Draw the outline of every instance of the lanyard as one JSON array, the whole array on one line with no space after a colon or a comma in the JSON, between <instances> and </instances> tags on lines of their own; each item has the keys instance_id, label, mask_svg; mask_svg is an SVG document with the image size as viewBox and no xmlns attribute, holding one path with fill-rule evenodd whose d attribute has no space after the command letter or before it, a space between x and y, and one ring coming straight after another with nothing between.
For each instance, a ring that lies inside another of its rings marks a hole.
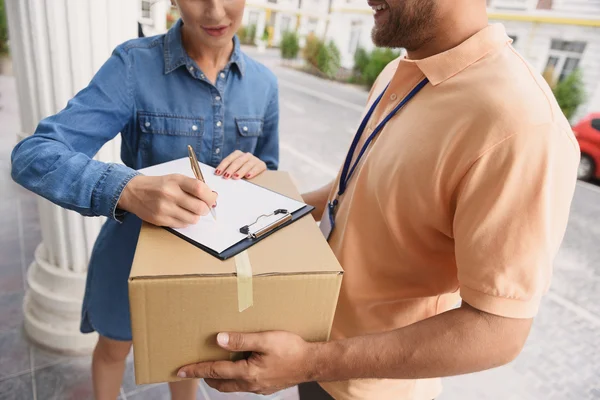
<instances>
[{"instance_id":1,"label":"lanyard","mask_svg":"<svg viewBox=\"0 0 600 400\"><path fill-rule=\"evenodd\" d=\"M367 124L375 109L381 100L389 85L389 83L373 104L363 119L357 131L347 155L341 174L337 196L333 202L333 207L337 206L338 198L343 195L347 188L347 186L357 167L361 159L372 141L392 117L410 101L429 81L425 78L392 110L374 130L365 142L356 159L353 165L351 166L353 156Z\"/></svg>"}]
</instances>

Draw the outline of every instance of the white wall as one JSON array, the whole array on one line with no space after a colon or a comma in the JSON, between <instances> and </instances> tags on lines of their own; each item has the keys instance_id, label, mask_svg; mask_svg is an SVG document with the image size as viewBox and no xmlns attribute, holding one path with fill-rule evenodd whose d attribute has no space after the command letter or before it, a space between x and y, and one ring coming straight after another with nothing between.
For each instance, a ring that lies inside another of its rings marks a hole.
<instances>
[{"instance_id":1,"label":"white wall","mask_svg":"<svg viewBox=\"0 0 600 400\"><path fill-rule=\"evenodd\" d=\"M596 15L600 14L600 0L553 0L552 12L563 13L582 14L587 15Z\"/></svg>"},{"instance_id":2,"label":"white wall","mask_svg":"<svg viewBox=\"0 0 600 400\"><path fill-rule=\"evenodd\" d=\"M361 47L370 52L374 47L371 38L371 32L374 22L372 16L368 14L340 12L334 12L331 17L330 27L327 36L328 40L333 40L340 51L342 66L345 68L352 69L354 62L354 48L350 48L353 29L360 33L358 37L358 43L357 48Z\"/></svg>"}]
</instances>

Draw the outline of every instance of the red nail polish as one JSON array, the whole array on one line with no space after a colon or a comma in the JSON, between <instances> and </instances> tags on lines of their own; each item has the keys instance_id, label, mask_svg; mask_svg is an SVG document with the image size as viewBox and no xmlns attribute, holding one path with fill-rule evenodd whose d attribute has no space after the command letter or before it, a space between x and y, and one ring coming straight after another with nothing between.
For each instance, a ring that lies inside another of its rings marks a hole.
<instances>
[{"instance_id":1,"label":"red nail polish","mask_svg":"<svg viewBox=\"0 0 600 400\"><path fill-rule=\"evenodd\" d=\"M220 171L218 170L215 171L216 175L220 175Z\"/></svg>"},{"instance_id":2,"label":"red nail polish","mask_svg":"<svg viewBox=\"0 0 600 400\"><path fill-rule=\"evenodd\" d=\"M225 176L225 178L229 178L230 174L228 173L226 173Z\"/></svg>"},{"instance_id":3,"label":"red nail polish","mask_svg":"<svg viewBox=\"0 0 600 400\"><path fill-rule=\"evenodd\" d=\"M246 178L250 178L251 176L251 175L249 172L246 176Z\"/></svg>"},{"instance_id":4,"label":"red nail polish","mask_svg":"<svg viewBox=\"0 0 600 400\"><path fill-rule=\"evenodd\" d=\"M239 174L235 173L237 174L234 174L234 178L239 178Z\"/></svg>"}]
</instances>

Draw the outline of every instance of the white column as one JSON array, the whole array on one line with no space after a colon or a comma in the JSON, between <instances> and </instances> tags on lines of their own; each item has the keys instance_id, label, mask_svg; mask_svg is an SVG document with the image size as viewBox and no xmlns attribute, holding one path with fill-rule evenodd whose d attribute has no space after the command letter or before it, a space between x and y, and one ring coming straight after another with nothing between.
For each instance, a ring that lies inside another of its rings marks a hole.
<instances>
[{"instance_id":1,"label":"white column","mask_svg":"<svg viewBox=\"0 0 600 400\"><path fill-rule=\"evenodd\" d=\"M6 2L13 60L18 92L21 124L23 131L18 133L19 139L32 134L40 120L63 109L69 99L86 86L117 45L137 36L137 22L139 10L139 0L10 0ZM83 353L92 351L97 335L82 335L79 331L80 316L88 262L93 245L103 222L102 218L85 218L76 213L62 209L39 197L38 204L42 236L42 240L35 253L35 259L29 268L27 276L28 289L24 302L25 330L32 340L47 347L64 352ZM118 137L104 146L97 155L98 160L109 162L120 162L119 152L120 141Z\"/></svg>"}]
</instances>

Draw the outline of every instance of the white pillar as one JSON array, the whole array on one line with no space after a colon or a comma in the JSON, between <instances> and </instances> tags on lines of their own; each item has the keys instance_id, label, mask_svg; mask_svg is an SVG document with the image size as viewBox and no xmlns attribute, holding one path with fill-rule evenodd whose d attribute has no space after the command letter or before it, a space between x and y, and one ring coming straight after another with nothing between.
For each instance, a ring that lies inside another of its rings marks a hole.
<instances>
[{"instance_id":1,"label":"white pillar","mask_svg":"<svg viewBox=\"0 0 600 400\"><path fill-rule=\"evenodd\" d=\"M15 76L17 84L22 132L18 133L19 138L32 134L40 120L63 109L69 99L88 84L94 74L107 59L118 44L137 36L139 0L10 0L6 2ZM42 236L42 240L35 253L35 259L29 268L27 276L28 290L24 300L25 330L32 340L47 347L64 352L83 353L92 351L97 335L82 335L79 331L80 315L88 262L93 245L103 222L102 218L85 218L76 213L62 209L39 197L38 204ZM120 141L118 137L103 147L95 158L108 162L118 162Z\"/></svg>"}]
</instances>

